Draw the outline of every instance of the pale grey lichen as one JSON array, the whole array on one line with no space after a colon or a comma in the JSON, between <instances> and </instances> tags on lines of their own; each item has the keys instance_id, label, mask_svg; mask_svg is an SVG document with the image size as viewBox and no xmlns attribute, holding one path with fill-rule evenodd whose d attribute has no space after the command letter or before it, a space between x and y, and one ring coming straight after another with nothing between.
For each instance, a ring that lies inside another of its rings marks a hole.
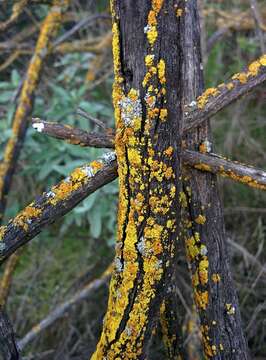
<instances>
[{"instance_id":1,"label":"pale grey lichen","mask_svg":"<svg viewBox=\"0 0 266 360\"><path fill-rule=\"evenodd\" d=\"M113 161L116 160L116 155L115 151L110 151L108 152L103 154L101 158L102 158L102 159L105 164L109 164Z\"/></svg>"},{"instance_id":2,"label":"pale grey lichen","mask_svg":"<svg viewBox=\"0 0 266 360\"><path fill-rule=\"evenodd\" d=\"M121 258L116 257L114 261L114 265L117 272L122 272L123 270L123 265L120 259Z\"/></svg>"},{"instance_id":3,"label":"pale grey lichen","mask_svg":"<svg viewBox=\"0 0 266 360\"><path fill-rule=\"evenodd\" d=\"M122 100L119 101L119 105L121 109L121 118L126 126L133 126L134 122L135 119L141 117L142 115L142 107L141 102L139 98L133 100L129 97L124 96Z\"/></svg>"}]
</instances>

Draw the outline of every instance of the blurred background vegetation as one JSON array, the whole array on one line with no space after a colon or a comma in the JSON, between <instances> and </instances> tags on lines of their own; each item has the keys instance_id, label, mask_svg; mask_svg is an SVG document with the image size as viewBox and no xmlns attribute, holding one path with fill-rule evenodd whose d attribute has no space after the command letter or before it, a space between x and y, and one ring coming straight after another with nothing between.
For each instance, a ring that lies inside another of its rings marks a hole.
<instances>
[{"instance_id":1,"label":"blurred background vegetation","mask_svg":"<svg viewBox=\"0 0 266 360\"><path fill-rule=\"evenodd\" d=\"M117 182L113 182L90 196L59 222L47 228L29 244L25 248L15 272L7 307L18 337L22 337L40 320L84 285L101 273L112 260L116 234ZM234 276L240 299L243 321L253 358L266 359L266 262L265 239L266 197L264 193L221 179L220 184L224 207L229 249ZM106 123L108 127L114 127L111 93L113 80L111 44L108 40L103 48L96 50L91 47L54 52L46 63L36 95L33 116L74 126L87 130L101 131L95 125L76 113L79 107ZM244 0L222 1L201 1L200 5L202 20L202 43L206 86L212 86L225 81L233 74L262 54L262 45L250 9L250 1ZM104 150L77 147L42 135L29 128L12 186L5 218L9 219L39 194L69 174L72 169L98 157ZM265 106L266 90L265 84L222 112L212 122L215 151L236 160L262 168L266 166L266 110ZM25 356L50 351L42 359L87 359L93 350L99 334L106 305L107 291L106 286L75 307L61 319L38 337L24 351ZM50 5L31 0L17 21L0 35L0 44L13 41L24 45L28 50L11 59L14 48L2 50L0 54L0 157L11 132L11 123L18 93L36 42L40 25L48 10ZM59 37L85 18L95 14L109 14L108 0L73 0L65 19ZM70 44L82 40L97 44L111 33L111 19L97 17L66 40ZM11 15L13 0L0 2L0 22L5 20ZM263 21L266 27L266 7L261 0L258 4ZM164 359L163 353L158 352L156 359Z\"/></svg>"}]
</instances>

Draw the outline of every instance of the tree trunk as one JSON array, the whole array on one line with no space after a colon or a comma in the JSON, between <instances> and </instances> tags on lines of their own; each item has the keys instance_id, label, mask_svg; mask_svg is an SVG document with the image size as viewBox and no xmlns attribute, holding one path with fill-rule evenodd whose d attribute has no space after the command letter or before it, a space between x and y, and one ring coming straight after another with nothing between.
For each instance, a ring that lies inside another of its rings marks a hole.
<instances>
[{"instance_id":1,"label":"tree trunk","mask_svg":"<svg viewBox=\"0 0 266 360\"><path fill-rule=\"evenodd\" d=\"M176 215L179 214L179 185L180 170L178 155L180 151L180 141L179 132L181 117L180 94L180 21L175 12L174 1L118 0L111 2L113 19L113 47L115 78L113 94L116 122L116 151L118 160L119 186L118 236L115 263L115 271L111 282L108 308L104 323L103 332L95 353L91 359L144 359L147 355L147 349L152 330L157 324L159 309L164 291L170 280L172 260L174 256L179 220Z\"/></svg>"},{"instance_id":2,"label":"tree trunk","mask_svg":"<svg viewBox=\"0 0 266 360\"><path fill-rule=\"evenodd\" d=\"M238 300L229 267L229 259L226 247L226 239L222 207L218 192L216 176L190 168L184 168L183 175L183 206L186 207L188 217L183 221L187 234L186 239L187 255L192 274L192 283L195 301L200 316L202 337L204 347L205 357L215 359L248 359L248 350L241 323ZM181 19L182 72L182 105L188 105L202 93L203 87L203 80L200 50L200 31L196 0L189 0L182 3L183 15ZM207 149L211 144L210 126L207 120L201 127L191 131L186 137L184 147L193 150L199 150L200 146Z\"/></svg>"}]
</instances>

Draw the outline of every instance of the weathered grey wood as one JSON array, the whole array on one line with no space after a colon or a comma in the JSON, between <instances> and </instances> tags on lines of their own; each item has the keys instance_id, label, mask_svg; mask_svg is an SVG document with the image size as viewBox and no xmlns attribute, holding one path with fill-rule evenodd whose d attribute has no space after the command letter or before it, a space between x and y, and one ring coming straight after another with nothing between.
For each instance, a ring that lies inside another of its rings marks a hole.
<instances>
[{"instance_id":1,"label":"weathered grey wood","mask_svg":"<svg viewBox=\"0 0 266 360\"><path fill-rule=\"evenodd\" d=\"M219 196L216 179L214 175L201 172L191 168L183 168L183 186L184 196L182 201L184 214L183 223L186 228L185 240L189 263L191 268L194 296L201 322L202 338L206 357L213 359L241 360L248 359L248 353L247 346L241 323L238 300L229 265L229 257L227 251L222 205ZM196 0L189 0L184 2L184 14L182 18L181 35L182 52L183 56L182 81L183 105L191 103L203 91L203 81L200 50L200 36L199 19ZM184 147L193 150L198 150L200 144L204 142L212 142L208 119L199 127L186 135Z\"/></svg>"}]
</instances>

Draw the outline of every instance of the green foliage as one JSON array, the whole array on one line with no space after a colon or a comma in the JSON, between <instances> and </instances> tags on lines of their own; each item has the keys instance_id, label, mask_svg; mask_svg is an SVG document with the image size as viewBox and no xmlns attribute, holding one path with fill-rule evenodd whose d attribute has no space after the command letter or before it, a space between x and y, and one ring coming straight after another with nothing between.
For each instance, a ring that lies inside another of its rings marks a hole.
<instances>
[{"instance_id":1,"label":"green foliage","mask_svg":"<svg viewBox=\"0 0 266 360\"><path fill-rule=\"evenodd\" d=\"M88 55L70 54L57 61L55 65L55 71L58 75L43 88L42 83L36 97L34 112L34 116L44 118L50 121L60 122L87 130L100 131L88 120L74 114L78 107L82 108L93 116L99 118L111 127L113 122L112 107L110 102L105 100L99 101L101 94L101 89L96 89L90 92L83 80L88 66ZM7 213L7 217L13 217L20 208L41 192L48 189L70 173L75 168L93 160L101 155L105 150L89 148L81 148L36 132L29 126L24 147L20 159L21 163L19 175L22 183L11 195ZM110 245L114 245L116 211L117 183L115 182L101 189L80 204L69 214L63 220L60 232L65 234L71 226L88 228L88 236L97 239L105 234L105 241ZM15 107L14 102L9 100L15 96L16 90L21 80L18 71L12 70L10 82L0 82L1 93L0 98L0 104L5 104L5 118L0 124L1 135L0 139L2 150L11 133L11 120ZM29 196L25 196L23 189L25 185L29 188ZM32 186L27 185L29 178Z\"/></svg>"}]
</instances>

